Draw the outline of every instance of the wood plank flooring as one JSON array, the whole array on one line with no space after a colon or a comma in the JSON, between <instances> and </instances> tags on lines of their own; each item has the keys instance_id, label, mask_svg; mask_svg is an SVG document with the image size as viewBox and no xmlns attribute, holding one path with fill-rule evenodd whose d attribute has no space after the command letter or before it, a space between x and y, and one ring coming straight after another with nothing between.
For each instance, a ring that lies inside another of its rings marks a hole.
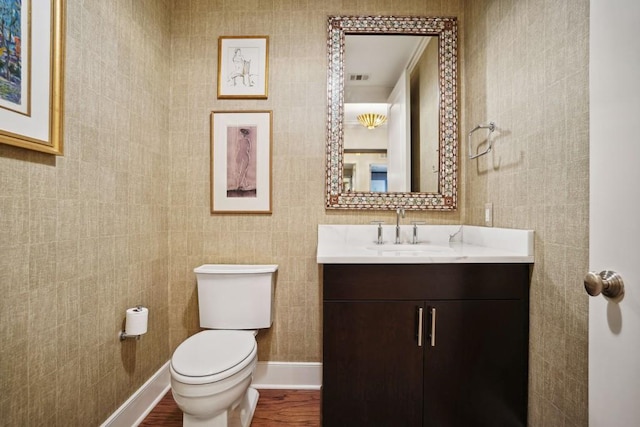
<instances>
[{"instance_id":1,"label":"wood plank flooring","mask_svg":"<svg viewBox=\"0 0 640 427\"><path fill-rule=\"evenodd\" d=\"M320 391L298 390L259 390L260 396L254 415L251 427L262 427L291 426L304 427L311 426L320 427ZM170 390L140 425L144 427L182 427L182 411L177 407Z\"/></svg>"}]
</instances>

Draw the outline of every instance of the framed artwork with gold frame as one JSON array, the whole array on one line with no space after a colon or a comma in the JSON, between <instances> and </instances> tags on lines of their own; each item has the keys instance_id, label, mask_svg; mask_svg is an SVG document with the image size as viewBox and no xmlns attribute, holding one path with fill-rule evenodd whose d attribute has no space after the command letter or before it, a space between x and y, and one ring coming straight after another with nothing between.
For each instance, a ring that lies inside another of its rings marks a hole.
<instances>
[{"instance_id":1,"label":"framed artwork with gold frame","mask_svg":"<svg viewBox=\"0 0 640 427\"><path fill-rule=\"evenodd\" d=\"M0 143L6 144L57 155L63 155L63 109L65 0L0 0L0 17L2 32L0 36Z\"/></svg>"},{"instance_id":2,"label":"framed artwork with gold frame","mask_svg":"<svg viewBox=\"0 0 640 427\"><path fill-rule=\"evenodd\" d=\"M271 158L272 136L272 111L212 111L211 119L211 212L215 214L271 214L272 176Z\"/></svg>"},{"instance_id":3,"label":"framed artwork with gold frame","mask_svg":"<svg viewBox=\"0 0 640 427\"><path fill-rule=\"evenodd\" d=\"M217 95L219 99L266 99L268 95L268 50L269 40L268 36L221 36L218 40L218 68Z\"/></svg>"}]
</instances>

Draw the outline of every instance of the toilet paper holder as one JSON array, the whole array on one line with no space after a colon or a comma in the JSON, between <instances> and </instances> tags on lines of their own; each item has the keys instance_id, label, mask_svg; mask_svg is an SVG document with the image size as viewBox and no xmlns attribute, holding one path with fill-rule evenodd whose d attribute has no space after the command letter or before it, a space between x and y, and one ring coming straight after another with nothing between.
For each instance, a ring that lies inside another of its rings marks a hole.
<instances>
[{"instance_id":1,"label":"toilet paper holder","mask_svg":"<svg viewBox=\"0 0 640 427\"><path fill-rule=\"evenodd\" d=\"M145 331L138 334L131 334L127 333L127 320L129 320L129 316L128 315L125 321L125 328L121 331L119 335L120 341L124 341L128 338L133 338L137 340L139 340L142 335L142 334L146 333L146 323L144 329L144 330ZM129 311L132 311L138 313L142 312L147 310L141 305L139 305L135 307L135 308L127 310L127 311L129 315Z\"/></svg>"},{"instance_id":2,"label":"toilet paper holder","mask_svg":"<svg viewBox=\"0 0 640 427\"><path fill-rule=\"evenodd\" d=\"M130 335L126 334L124 330L122 332L121 330L119 337L121 342L127 339L128 338L134 338L137 340L139 340L141 336L142 335Z\"/></svg>"},{"instance_id":3,"label":"toilet paper holder","mask_svg":"<svg viewBox=\"0 0 640 427\"><path fill-rule=\"evenodd\" d=\"M141 335L132 335L126 334L125 330L122 330L119 335L120 341L124 341L125 340L128 338L133 338L137 340L140 340Z\"/></svg>"}]
</instances>

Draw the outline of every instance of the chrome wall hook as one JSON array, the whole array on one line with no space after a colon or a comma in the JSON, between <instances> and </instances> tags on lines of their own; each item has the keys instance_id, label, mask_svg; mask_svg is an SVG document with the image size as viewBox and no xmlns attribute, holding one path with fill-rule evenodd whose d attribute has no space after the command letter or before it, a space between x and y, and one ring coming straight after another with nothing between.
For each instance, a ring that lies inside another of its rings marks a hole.
<instances>
[{"instance_id":1,"label":"chrome wall hook","mask_svg":"<svg viewBox=\"0 0 640 427\"><path fill-rule=\"evenodd\" d=\"M469 159L474 159L484 155L488 153L492 150L492 141L489 136L495 131L496 127L495 122L491 122L488 124L479 124L471 130L468 134L468 155ZM484 151L478 154L472 155L471 139L471 135L475 132L481 129L488 129L489 133L487 139L489 143L488 148Z\"/></svg>"}]
</instances>

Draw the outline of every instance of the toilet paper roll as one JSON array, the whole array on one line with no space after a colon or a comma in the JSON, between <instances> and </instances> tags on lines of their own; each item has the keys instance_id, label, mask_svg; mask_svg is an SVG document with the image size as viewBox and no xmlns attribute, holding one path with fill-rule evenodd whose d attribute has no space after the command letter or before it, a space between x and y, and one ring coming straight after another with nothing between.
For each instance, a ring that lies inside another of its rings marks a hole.
<instances>
[{"instance_id":1,"label":"toilet paper roll","mask_svg":"<svg viewBox=\"0 0 640 427\"><path fill-rule=\"evenodd\" d=\"M128 335L141 335L147 333L148 317L148 309L145 307L136 307L127 309L126 314L125 333Z\"/></svg>"}]
</instances>

